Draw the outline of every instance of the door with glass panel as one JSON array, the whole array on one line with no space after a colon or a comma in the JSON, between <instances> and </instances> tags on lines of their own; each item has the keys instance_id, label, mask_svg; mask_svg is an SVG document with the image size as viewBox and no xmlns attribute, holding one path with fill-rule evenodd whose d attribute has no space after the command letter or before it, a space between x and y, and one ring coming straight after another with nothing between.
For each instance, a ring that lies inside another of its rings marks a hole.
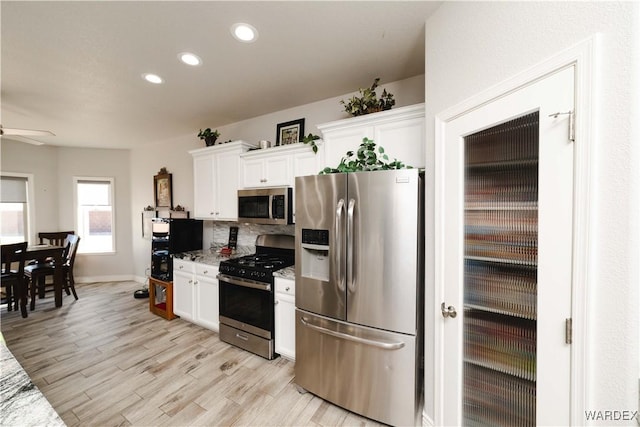
<instances>
[{"instance_id":1,"label":"door with glass panel","mask_svg":"<svg viewBox=\"0 0 640 427\"><path fill-rule=\"evenodd\" d=\"M571 316L573 146L569 133L571 115L574 110L574 68L570 67L460 117L446 124L442 160L443 171L435 184L441 190L436 225L446 238L439 240L436 263L442 266L440 283L443 300L438 301L442 342L437 349L441 363L439 384L442 395L442 423L449 425L568 425L570 421L570 365L571 349L565 330Z\"/></svg>"}]
</instances>

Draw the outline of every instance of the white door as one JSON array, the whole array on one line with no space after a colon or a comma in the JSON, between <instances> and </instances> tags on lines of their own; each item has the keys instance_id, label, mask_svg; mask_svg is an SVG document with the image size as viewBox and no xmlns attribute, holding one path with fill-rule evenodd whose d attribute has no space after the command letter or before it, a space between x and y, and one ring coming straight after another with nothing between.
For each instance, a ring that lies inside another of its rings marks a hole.
<instances>
[{"instance_id":1,"label":"white door","mask_svg":"<svg viewBox=\"0 0 640 427\"><path fill-rule=\"evenodd\" d=\"M469 343L475 338L465 327L466 318L471 312L465 292L468 281L465 277L465 258L469 259L465 238L477 224L469 223L469 202L465 200L465 138L530 113L538 112L539 122L538 132L537 199L537 256L534 266L537 277L537 312L535 323L534 390L533 421L539 425L570 425L570 368L571 346L565 342L565 320L571 317L572 223L573 181L573 143L569 139L569 115L564 113L574 110L574 67L569 67L443 124L436 146L436 229L436 325L436 425L462 425L471 423L465 415L476 402L469 402L465 384L469 387L468 368ZM491 396L490 384L479 382L470 386L486 390L486 396ZM490 334L482 333L480 339L484 339L489 352L493 351ZM498 217L505 214L497 209L489 214ZM515 406L514 412L520 416L525 409ZM499 398L496 407L508 405L503 399ZM507 205L508 212L521 208ZM509 389L496 392L504 393L503 398L509 395ZM484 421L490 425L498 422ZM445 308L441 314L441 302Z\"/></svg>"}]
</instances>

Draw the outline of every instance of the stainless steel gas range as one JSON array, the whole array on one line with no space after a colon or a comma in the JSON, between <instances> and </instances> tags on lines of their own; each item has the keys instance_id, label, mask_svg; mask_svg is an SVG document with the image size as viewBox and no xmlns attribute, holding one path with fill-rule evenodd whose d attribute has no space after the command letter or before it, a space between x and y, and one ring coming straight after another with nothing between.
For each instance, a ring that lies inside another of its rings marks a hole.
<instances>
[{"instance_id":1,"label":"stainless steel gas range","mask_svg":"<svg viewBox=\"0 0 640 427\"><path fill-rule=\"evenodd\" d=\"M256 240L256 254L227 260L220 263L218 278L219 279L220 339L224 341L269 359L274 359L277 355L274 350L274 281L273 272L293 265L295 260L295 236L281 235L259 235Z\"/></svg>"}]
</instances>

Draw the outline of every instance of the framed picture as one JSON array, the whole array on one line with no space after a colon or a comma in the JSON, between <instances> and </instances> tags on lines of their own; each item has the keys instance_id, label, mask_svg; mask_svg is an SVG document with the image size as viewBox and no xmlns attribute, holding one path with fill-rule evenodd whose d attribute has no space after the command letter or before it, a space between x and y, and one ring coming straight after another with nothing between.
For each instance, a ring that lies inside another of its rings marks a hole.
<instances>
[{"instance_id":1,"label":"framed picture","mask_svg":"<svg viewBox=\"0 0 640 427\"><path fill-rule=\"evenodd\" d=\"M304 118L296 120L277 124L277 129L276 146L291 144L296 143L303 140L304 134L304 123L305 119Z\"/></svg>"},{"instance_id":2,"label":"framed picture","mask_svg":"<svg viewBox=\"0 0 640 427\"><path fill-rule=\"evenodd\" d=\"M172 176L169 172L165 174L159 174L154 176L154 184L155 204L156 208L162 208L173 209L172 194Z\"/></svg>"}]
</instances>

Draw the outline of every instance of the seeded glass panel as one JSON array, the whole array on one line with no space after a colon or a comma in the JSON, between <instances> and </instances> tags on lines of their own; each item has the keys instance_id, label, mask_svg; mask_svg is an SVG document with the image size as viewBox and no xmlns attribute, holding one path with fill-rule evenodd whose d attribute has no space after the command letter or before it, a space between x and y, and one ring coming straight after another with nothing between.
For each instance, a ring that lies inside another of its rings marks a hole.
<instances>
[{"instance_id":1,"label":"seeded glass panel","mask_svg":"<svg viewBox=\"0 0 640 427\"><path fill-rule=\"evenodd\" d=\"M538 113L534 112L469 136L465 138L465 203L464 222L465 226L464 295L464 353L463 416L465 425L482 426L534 426L536 422L536 349L538 216Z\"/></svg>"}]
</instances>

